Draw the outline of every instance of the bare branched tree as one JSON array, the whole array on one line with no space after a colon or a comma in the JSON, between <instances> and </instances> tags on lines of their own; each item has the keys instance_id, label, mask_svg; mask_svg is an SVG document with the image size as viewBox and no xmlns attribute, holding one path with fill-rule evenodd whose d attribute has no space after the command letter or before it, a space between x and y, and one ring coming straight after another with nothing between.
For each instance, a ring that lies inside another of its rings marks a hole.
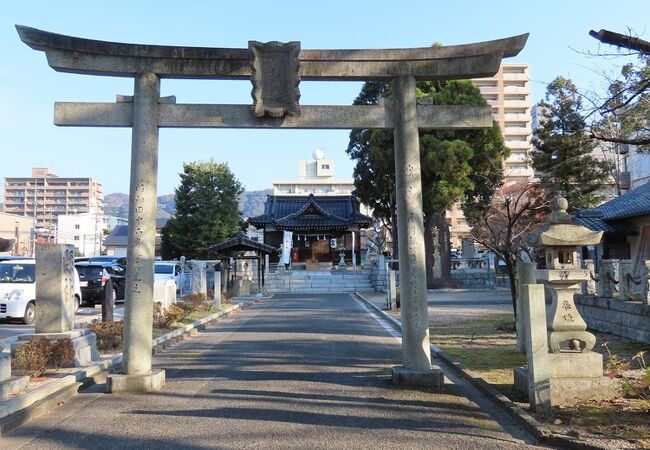
<instances>
[{"instance_id":1,"label":"bare branched tree","mask_svg":"<svg viewBox=\"0 0 650 450\"><path fill-rule=\"evenodd\" d=\"M470 220L472 238L477 242L493 252L504 261L510 282L513 309L516 316L516 262L525 253L530 254L531 250L524 238L543 222L547 211L547 193L539 183L521 182L510 185L500 187L493 197L491 203L479 213L472 216Z\"/></svg>"},{"instance_id":2,"label":"bare branched tree","mask_svg":"<svg viewBox=\"0 0 650 450\"><path fill-rule=\"evenodd\" d=\"M650 150L650 42L641 39L633 35L631 31L627 34L621 34L602 29L598 33L592 30L589 34L604 44L615 46L619 49L618 56L622 58L633 56L634 60L624 63L621 68L620 73L617 77L605 77L608 86L606 92L600 95L588 95L594 108L589 115L593 117L588 133L589 136L600 141L610 143L635 145L641 150Z\"/></svg>"}]
</instances>

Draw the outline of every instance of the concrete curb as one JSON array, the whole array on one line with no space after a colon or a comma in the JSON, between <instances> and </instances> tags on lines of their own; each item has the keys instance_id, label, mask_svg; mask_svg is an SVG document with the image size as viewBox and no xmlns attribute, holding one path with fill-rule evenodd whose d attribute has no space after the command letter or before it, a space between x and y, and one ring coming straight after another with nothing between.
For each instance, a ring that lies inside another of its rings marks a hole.
<instances>
[{"instance_id":1,"label":"concrete curb","mask_svg":"<svg viewBox=\"0 0 650 450\"><path fill-rule=\"evenodd\" d=\"M554 434L495 388L461 364L455 361L446 353L434 344L430 344L431 350L435 357L441 360L458 375L467 381L505 412L530 434L544 443L560 446L566 448L580 450L603 450L607 448L588 444L567 436ZM356 297L362 301L385 319L391 323L396 330L401 331L401 323L396 319L357 292Z\"/></svg>"},{"instance_id":2,"label":"concrete curb","mask_svg":"<svg viewBox=\"0 0 650 450\"><path fill-rule=\"evenodd\" d=\"M118 354L112 357L81 369L73 373L47 383L31 391L13 398L0 402L0 437L12 429L46 412L50 406L75 395L80 388L95 384L96 380L104 376L122 362L122 354ZM158 337L152 341L152 349L154 353L161 350L165 344L174 343L189 335L193 330L204 329L207 323L228 315L232 312L247 307L242 302L225 308L215 313Z\"/></svg>"}]
</instances>

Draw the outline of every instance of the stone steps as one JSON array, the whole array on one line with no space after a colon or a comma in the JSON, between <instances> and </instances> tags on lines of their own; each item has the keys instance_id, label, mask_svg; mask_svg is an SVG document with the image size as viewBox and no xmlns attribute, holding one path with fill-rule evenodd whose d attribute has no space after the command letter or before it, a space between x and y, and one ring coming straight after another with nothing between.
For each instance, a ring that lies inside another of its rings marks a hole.
<instances>
[{"instance_id":1,"label":"stone steps","mask_svg":"<svg viewBox=\"0 0 650 450\"><path fill-rule=\"evenodd\" d=\"M340 293L363 292L373 292L374 288L370 279L370 273L367 271L360 271L355 273L345 272L321 271L293 271L269 274L265 281L265 291L270 294L275 293L300 293L304 294L317 293Z\"/></svg>"}]
</instances>

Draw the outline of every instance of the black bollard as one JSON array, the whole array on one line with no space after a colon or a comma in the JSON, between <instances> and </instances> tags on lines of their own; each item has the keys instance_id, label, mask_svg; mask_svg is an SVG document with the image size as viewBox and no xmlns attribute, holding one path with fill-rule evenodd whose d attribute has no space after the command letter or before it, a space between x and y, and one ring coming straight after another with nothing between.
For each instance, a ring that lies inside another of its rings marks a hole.
<instances>
[{"instance_id":1,"label":"black bollard","mask_svg":"<svg viewBox=\"0 0 650 450\"><path fill-rule=\"evenodd\" d=\"M102 306L102 322L112 322L113 318L115 299L112 280L109 278L104 287L104 293L101 306Z\"/></svg>"}]
</instances>

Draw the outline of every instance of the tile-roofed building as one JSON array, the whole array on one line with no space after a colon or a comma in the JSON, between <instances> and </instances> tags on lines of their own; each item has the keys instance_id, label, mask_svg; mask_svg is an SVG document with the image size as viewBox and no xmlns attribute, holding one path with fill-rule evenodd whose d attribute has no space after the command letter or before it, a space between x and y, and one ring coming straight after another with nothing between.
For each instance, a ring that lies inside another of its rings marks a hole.
<instances>
[{"instance_id":1,"label":"tile-roofed building","mask_svg":"<svg viewBox=\"0 0 650 450\"><path fill-rule=\"evenodd\" d=\"M268 195L264 214L248 219L249 224L264 231L264 243L279 248L283 241L284 230L293 232L293 245L292 262L330 263L338 260L338 251L342 246L345 250L347 259L352 258L352 233L357 233L360 229L370 227L372 218L360 213L359 201L352 195L330 195L316 196L312 194L307 196L289 195ZM355 258L359 259L359 239L355 239Z\"/></svg>"},{"instance_id":2,"label":"tile-roofed building","mask_svg":"<svg viewBox=\"0 0 650 450\"><path fill-rule=\"evenodd\" d=\"M579 211L575 216L576 221L592 230L604 232L601 257L608 258L632 259L636 261L650 259L650 182L639 187L592 209Z\"/></svg>"}]
</instances>

